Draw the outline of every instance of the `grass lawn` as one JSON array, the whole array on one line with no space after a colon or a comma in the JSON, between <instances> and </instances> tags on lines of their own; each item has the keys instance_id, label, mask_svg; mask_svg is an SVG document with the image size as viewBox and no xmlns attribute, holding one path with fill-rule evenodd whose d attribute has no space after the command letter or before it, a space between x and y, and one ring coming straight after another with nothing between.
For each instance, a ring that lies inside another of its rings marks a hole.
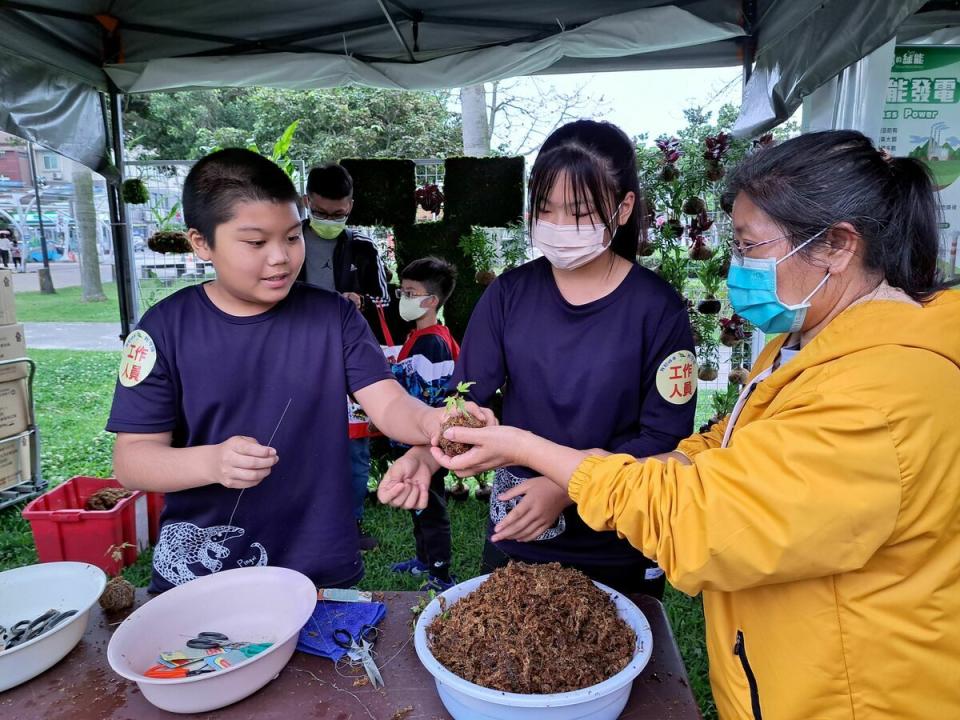
<instances>
[{"instance_id":1,"label":"grass lawn","mask_svg":"<svg viewBox=\"0 0 960 720\"><path fill-rule=\"evenodd\" d=\"M40 431L43 475L53 486L75 475L110 476L113 435L102 430L111 404L119 353L34 350L29 354L38 364L34 390ZM391 563L413 556L414 546L409 513L373 505L368 508L365 525L380 541L379 547L366 555L366 577L360 586L367 589L416 590L420 584L411 576L397 576L390 571ZM702 607L699 597L691 598L668 588L665 605L696 695L705 718L714 719L716 715L708 683ZM450 502L454 552L454 572L462 581L479 574L480 558L487 518L487 506L471 498L465 502ZM21 506L0 510L0 570L33 563L37 560L29 524L20 517ZM149 581L150 557L149 553L140 556L135 565L124 570L124 575L136 585L143 586ZM710 415L709 393L704 393L698 404L697 426ZM19 312L21 294L17 298Z\"/></svg>"},{"instance_id":2,"label":"grass lawn","mask_svg":"<svg viewBox=\"0 0 960 720\"><path fill-rule=\"evenodd\" d=\"M23 292L14 294L18 322L114 322L119 324L119 309L116 283L103 283L103 289L107 301L95 302L83 302L81 298L82 291L79 286L58 289L55 294L45 294L38 292ZM140 307L143 312L164 297L189 284L193 284L193 280L165 281L156 279L140 280Z\"/></svg>"}]
</instances>

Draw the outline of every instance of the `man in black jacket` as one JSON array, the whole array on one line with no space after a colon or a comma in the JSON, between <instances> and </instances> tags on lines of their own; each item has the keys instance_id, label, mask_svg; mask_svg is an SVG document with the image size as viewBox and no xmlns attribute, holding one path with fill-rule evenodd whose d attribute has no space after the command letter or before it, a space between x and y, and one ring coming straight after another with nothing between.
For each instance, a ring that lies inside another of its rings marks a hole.
<instances>
[{"instance_id":1,"label":"man in black jacket","mask_svg":"<svg viewBox=\"0 0 960 720\"><path fill-rule=\"evenodd\" d=\"M338 292L354 303L367 320L381 344L385 344L376 305L386 306L390 303L386 272L375 245L370 238L345 226L353 206L353 180L346 169L335 163L312 169L309 173L304 203L309 215L304 225L305 259L299 279L328 290ZM377 541L365 533L360 526L369 475L370 459L369 438L350 440L355 505L354 510L361 539L361 548L368 550L376 546Z\"/></svg>"},{"instance_id":2,"label":"man in black jacket","mask_svg":"<svg viewBox=\"0 0 960 720\"><path fill-rule=\"evenodd\" d=\"M304 230L306 257L299 279L341 294L352 301L362 312L377 303L389 304L386 274L375 245L369 237L345 226L353 206L353 180L346 169L335 163L312 169L309 173L304 203L309 214ZM379 336L379 327L374 327L374 332Z\"/></svg>"}]
</instances>

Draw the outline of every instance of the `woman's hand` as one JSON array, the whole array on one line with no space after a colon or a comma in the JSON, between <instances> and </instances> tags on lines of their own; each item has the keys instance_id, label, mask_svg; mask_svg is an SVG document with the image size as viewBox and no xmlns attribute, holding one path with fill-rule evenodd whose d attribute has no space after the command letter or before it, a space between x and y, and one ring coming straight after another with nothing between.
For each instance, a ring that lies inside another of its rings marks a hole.
<instances>
[{"instance_id":1,"label":"woman's hand","mask_svg":"<svg viewBox=\"0 0 960 720\"><path fill-rule=\"evenodd\" d=\"M460 477L468 477L499 467L521 464L518 459L523 455L522 447L530 433L508 426L489 425L483 428L472 428L457 426L449 428L443 433L445 439L473 446L465 453L454 457L448 456L438 447L432 447L431 451L434 459L438 464L454 472Z\"/></svg>"},{"instance_id":2,"label":"woman's hand","mask_svg":"<svg viewBox=\"0 0 960 720\"><path fill-rule=\"evenodd\" d=\"M494 529L491 541L513 540L526 542L534 540L555 524L559 515L572 502L566 493L546 477L538 476L529 479L498 496L497 500L508 501L519 496L523 496L520 501Z\"/></svg>"},{"instance_id":3,"label":"woman's hand","mask_svg":"<svg viewBox=\"0 0 960 720\"><path fill-rule=\"evenodd\" d=\"M426 448L414 447L391 465L378 486L377 497L381 503L395 507L407 509L424 509L427 505L432 474L438 469Z\"/></svg>"}]
</instances>

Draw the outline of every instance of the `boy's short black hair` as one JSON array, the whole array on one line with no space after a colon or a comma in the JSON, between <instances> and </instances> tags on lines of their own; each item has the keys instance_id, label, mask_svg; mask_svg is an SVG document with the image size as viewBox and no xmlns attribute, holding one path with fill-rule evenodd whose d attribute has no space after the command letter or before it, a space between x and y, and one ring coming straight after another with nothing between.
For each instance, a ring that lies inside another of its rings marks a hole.
<instances>
[{"instance_id":1,"label":"boy's short black hair","mask_svg":"<svg viewBox=\"0 0 960 720\"><path fill-rule=\"evenodd\" d=\"M250 150L239 148L227 148L207 155L195 164L185 179L182 197L183 216L187 227L198 231L210 247L214 246L216 228L233 217L234 207L238 202L271 202L276 203L293 202L301 211L299 194L289 177L272 161Z\"/></svg>"},{"instance_id":2,"label":"boy's short black hair","mask_svg":"<svg viewBox=\"0 0 960 720\"><path fill-rule=\"evenodd\" d=\"M329 164L311 169L307 182L307 193L315 194L327 199L336 200L351 196L353 192L353 180L347 169L336 163Z\"/></svg>"},{"instance_id":3,"label":"boy's short black hair","mask_svg":"<svg viewBox=\"0 0 960 720\"><path fill-rule=\"evenodd\" d=\"M438 308L443 306L452 294L456 283L457 270L454 265L440 258L430 256L410 262L400 273L400 279L421 282L429 292L437 297L439 302Z\"/></svg>"}]
</instances>

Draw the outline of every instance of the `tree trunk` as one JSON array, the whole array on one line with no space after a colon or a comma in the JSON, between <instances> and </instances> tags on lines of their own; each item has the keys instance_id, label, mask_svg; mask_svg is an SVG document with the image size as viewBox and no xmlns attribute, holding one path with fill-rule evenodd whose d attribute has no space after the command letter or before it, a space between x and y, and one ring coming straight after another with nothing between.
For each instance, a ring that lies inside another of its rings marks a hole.
<instances>
[{"instance_id":1,"label":"tree trunk","mask_svg":"<svg viewBox=\"0 0 960 720\"><path fill-rule=\"evenodd\" d=\"M464 86L460 91L464 152L465 156L476 156L480 157L488 155L490 151L490 137L485 88L483 84Z\"/></svg>"},{"instance_id":2,"label":"tree trunk","mask_svg":"<svg viewBox=\"0 0 960 720\"><path fill-rule=\"evenodd\" d=\"M76 220L79 238L82 302L97 302L106 300L101 283L99 258L97 241L96 214L93 192L93 178L91 172L83 166L76 165L72 178L75 194Z\"/></svg>"}]
</instances>

